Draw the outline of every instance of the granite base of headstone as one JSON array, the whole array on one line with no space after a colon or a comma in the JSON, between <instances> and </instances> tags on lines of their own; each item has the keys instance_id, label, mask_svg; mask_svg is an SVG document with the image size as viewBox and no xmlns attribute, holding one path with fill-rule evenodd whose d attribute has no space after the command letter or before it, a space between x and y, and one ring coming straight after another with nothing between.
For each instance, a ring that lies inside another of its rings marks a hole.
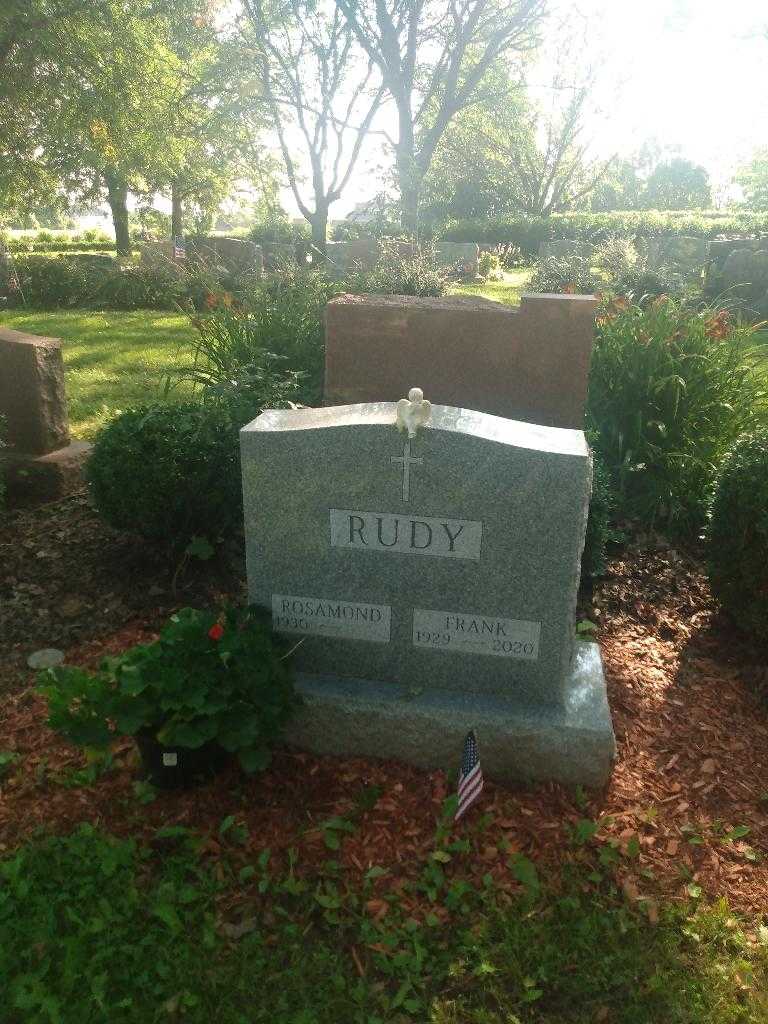
<instances>
[{"instance_id":1,"label":"granite base of headstone","mask_svg":"<svg viewBox=\"0 0 768 1024\"><path fill-rule=\"evenodd\" d=\"M533 425L455 407L427 405L413 390L409 401L265 412L241 431L249 599L271 610L274 628L296 638L295 661L304 704L288 733L292 744L319 752L393 758L428 768L457 766L466 732L476 729L485 774L505 781L554 779L567 784L601 785L609 775L615 747L599 648L575 638L576 600L591 482L591 456L582 431Z\"/></svg>"},{"instance_id":2,"label":"granite base of headstone","mask_svg":"<svg viewBox=\"0 0 768 1024\"><path fill-rule=\"evenodd\" d=\"M28 500L53 500L81 488L83 468L91 449L91 444L70 439L66 402L61 342L57 339L32 335L0 328L0 411L7 448L0 449L0 464L10 497Z\"/></svg>"}]
</instances>

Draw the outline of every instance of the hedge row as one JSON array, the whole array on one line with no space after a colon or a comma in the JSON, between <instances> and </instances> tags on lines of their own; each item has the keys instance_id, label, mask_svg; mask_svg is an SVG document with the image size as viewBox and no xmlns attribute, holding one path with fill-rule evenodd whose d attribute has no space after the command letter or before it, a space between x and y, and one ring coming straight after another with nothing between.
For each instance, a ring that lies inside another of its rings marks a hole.
<instances>
[{"instance_id":1,"label":"hedge row","mask_svg":"<svg viewBox=\"0 0 768 1024\"><path fill-rule=\"evenodd\" d=\"M528 256L535 256L542 241L563 238L581 239L598 244L613 236L636 237L650 237L662 235L682 235L711 239L722 236L753 237L768 233L768 213L735 213L706 211L623 211L589 214L556 214L547 218L522 216L516 217L471 219L449 222L438 233L443 240L457 242L477 242L483 244L515 244Z\"/></svg>"},{"instance_id":2,"label":"hedge row","mask_svg":"<svg viewBox=\"0 0 768 1024\"><path fill-rule=\"evenodd\" d=\"M70 252L115 252L115 241L74 241L67 239L48 241L30 241L23 237L4 239L4 245L12 253Z\"/></svg>"},{"instance_id":3,"label":"hedge row","mask_svg":"<svg viewBox=\"0 0 768 1024\"><path fill-rule=\"evenodd\" d=\"M8 307L29 306L33 308L170 309L190 302L197 308L203 308L209 294L232 288L236 282L228 275L221 275L209 268L194 265L187 269L168 264L157 266L140 263L123 267L109 257L94 254L51 256L25 254L15 257L14 266L20 288L13 288L7 268L0 268L0 296L4 296Z\"/></svg>"}]
</instances>

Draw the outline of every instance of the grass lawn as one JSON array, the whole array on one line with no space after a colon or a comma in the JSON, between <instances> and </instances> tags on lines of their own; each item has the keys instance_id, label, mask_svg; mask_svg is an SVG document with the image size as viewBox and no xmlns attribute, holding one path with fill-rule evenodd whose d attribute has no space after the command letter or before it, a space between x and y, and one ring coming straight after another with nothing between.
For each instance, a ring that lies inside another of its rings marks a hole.
<instances>
[{"instance_id":1,"label":"grass lawn","mask_svg":"<svg viewBox=\"0 0 768 1024\"><path fill-rule=\"evenodd\" d=\"M432 854L426 852L420 879L407 885L375 865L354 883L340 865L346 836L356 823L336 818L326 823L327 861L308 874L292 850L285 865L230 815L207 841L181 826L160 828L149 845L109 836L85 824L68 837L33 841L0 862L0 974L5 980L3 1021L12 1024L180 1021L225 1024L705 1024L759 1024L766 1020L766 946L751 939L724 905L699 909L694 902L664 905L653 917L629 905L603 874L597 859L552 887L540 879L534 863L507 850L521 884L514 895L495 890L490 874L478 886L462 878L461 861L478 857L481 835L450 843L438 827Z\"/></svg>"},{"instance_id":2,"label":"grass lawn","mask_svg":"<svg viewBox=\"0 0 768 1024\"><path fill-rule=\"evenodd\" d=\"M0 313L0 325L17 330L60 338L63 344L71 428L74 436L90 439L100 427L122 409L151 399L160 393L167 373L183 364L184 357L179 348L193 339L194 331L185 316L174 313L143 310L129 312L65 311L17 311Z\"/></svg>"},{"instance_id":3,"label":"grass lawn","mask_svg":"<svg viewBox=\"0 0 768 1024\"><path fill-rule=\"evenodd\" d=\"M521 268L510 272L505 272L503 281L474 284L456 284L451 287L450 292L452 294L482 297L491 300L510 305L519 305L521 293L526 289L532 271L528 268Z\"/></svg>"}]
</instances>

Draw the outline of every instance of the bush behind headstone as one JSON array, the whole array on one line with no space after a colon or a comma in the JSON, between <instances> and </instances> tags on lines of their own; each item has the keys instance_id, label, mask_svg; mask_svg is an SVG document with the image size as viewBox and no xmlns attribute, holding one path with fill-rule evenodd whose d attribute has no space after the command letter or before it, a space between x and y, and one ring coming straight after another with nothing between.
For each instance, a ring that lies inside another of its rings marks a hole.
<instances>
[{"instance_id":1,"label":"bush behind headstone","mask_svg":"<svg viewBox=\"0 0 768 1024\"><path fill-rule=\"evenodd\" d=\"M707 532L709 578L714 594L739 626L762 641L768 641L768 428L740 437L722 462L716 481L710 519Z\"/></svg>"},{"instance_id":2,"label":"bush behind headstone","mask_svg":"<svg viewBox=\"0 0 768 1024\"><path fill-rule=\"evenodd\" d=\"M612 519L616 506L616 496L612 486L610 474L599 454L593 451L593 465L592 488L587 522L584 548L581 561L581 580L583 584L604 574L607 566L606 552L609 542L620 540L620 534L612 525Z\"/></svg>"}]
</instances>

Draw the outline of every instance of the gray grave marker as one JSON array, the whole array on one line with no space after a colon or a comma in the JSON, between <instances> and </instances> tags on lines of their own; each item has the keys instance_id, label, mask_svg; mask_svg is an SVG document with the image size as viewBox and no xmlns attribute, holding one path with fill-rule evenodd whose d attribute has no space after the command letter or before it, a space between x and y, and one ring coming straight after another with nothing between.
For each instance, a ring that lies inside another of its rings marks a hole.
<instances>
[{"instance_id":1,"label":"gray grave marker","mask_svg":"<svg viewBox=\"0 0 768 1024\"><path fill-rule=\"evenodd\" d=\"M538 426L453 407L432 406L430 419L410 436L397 429L398 405L377 404L265 412L241 431L249 589L251 600L271 609L275 629L304 637L295 654L306 704L290 734L294 742L321 751L394 757L431 767L458 762L464 732L476 728L486 772L501 778L554 778L569 782L600 783L608 776L614 744L598 647L575 642L575 606L591 479L591 457L582 431Z\"/></svg>"}]
</instances>

